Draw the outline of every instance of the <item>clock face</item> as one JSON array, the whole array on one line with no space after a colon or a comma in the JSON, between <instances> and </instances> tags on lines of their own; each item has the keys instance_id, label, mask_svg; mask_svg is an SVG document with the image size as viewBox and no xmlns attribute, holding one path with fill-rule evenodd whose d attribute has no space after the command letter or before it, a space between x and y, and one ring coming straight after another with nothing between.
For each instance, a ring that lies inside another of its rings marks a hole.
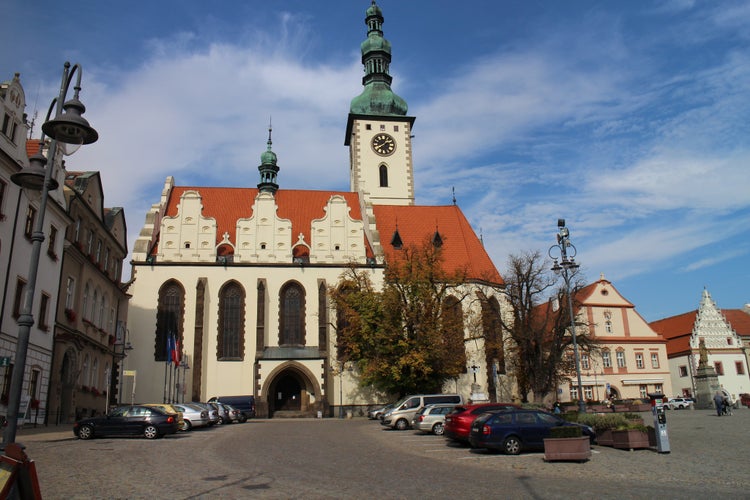
<instances>
[{"instance_id":1,"label":"clock face","mask_svg":"<svg viewBox=\"0 0 750 500\"><path fill-rule=\"evenodd\" d=\"M378 154L382 156L387 156L391 154L395 151L396 143L394 138L387 134L383 133L379 133L373 137L371 144L374 151Z\"/></svg>"}]
</instances>

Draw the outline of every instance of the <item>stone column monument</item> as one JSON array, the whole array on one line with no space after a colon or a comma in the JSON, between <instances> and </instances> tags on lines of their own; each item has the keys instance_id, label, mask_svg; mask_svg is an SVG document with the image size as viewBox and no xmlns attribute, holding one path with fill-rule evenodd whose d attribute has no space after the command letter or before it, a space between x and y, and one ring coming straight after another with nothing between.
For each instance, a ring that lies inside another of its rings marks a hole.
<instances>
[{"instance_id":1,"label":"stone column monument","mask_svg":"<svg viewBox=\"0 0 750 500\"><path fill-rule=\"evenodd\" d=\"M695 376L696 392L696 402L695 407L701 409L714 409L713 397L717 392L721 390L717 375L713 366L709 365L708 360L708 354L705 342L702 338L699 343L699 365Z\"/></svg>"}]
</instances>

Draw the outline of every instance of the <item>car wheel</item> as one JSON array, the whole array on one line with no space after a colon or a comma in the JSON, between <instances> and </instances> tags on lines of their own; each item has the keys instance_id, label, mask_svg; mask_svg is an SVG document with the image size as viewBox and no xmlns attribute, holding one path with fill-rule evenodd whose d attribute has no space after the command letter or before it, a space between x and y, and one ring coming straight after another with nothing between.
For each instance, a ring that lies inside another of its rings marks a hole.
<instances>
[{"instance_id":1,"label":"car wheel","mask_svg":"<svg viewBox=\"0 0 750 500\"><path fill-rule=\"evenodd\" d=\"M246 415L244 413L240 415L239 419L239 423L244 423L248 420Z\"/></svg>"},{"instance_id":2,"label":"car wheel","mask_svg":"<svg viewBox=\"0 0 750 500\"><path fill-rule=\"evenodd\" d=\"M159 433L157 428L153 425L147 425L144 429L144 430L143 434L145 438L150 439L155 439L159 437Z\"/></svg>"},{"instance_id":3,"label":"car wheel","mask_svg":"<svg viewBox=\"0 0 750 500\"><path fill-rule=\"evenodd\" d=\"M396 429L402 431L407 429L408 427L408 422L404 419L400 419L396 421L395 427Z\"/></svg>"},{"instance_id":4,"label":"car wheel","mask_svg":"<svg viewBox=\"0 0 750 500\"><path fill-rule=\"evenodd\" d=\"M88 425L83 425L79 428L78 437L81 439L85 440L93 438L94 434L94 432L93 427L92 427Z\"/></svg>"},{"instance_id":5,"label":"car wheel","mask_svg":"<svg viewBox=\"0 0 750 500\"><path fill-rule=\"evenodd\" d=\"M444 434L444 424L439 422L433 426L432 430L433 434L440 436Z\"/></svg>"},{"instance_id":6,"label":"car wheel","mask_svg":"<svg viewBox=\"0 0 750 500\"><path fill-rule=\"evenodd\" d=\"M503 445L503 449L507 455L516 455L520 454L522 447L521 442L519 438L515 436L510 436L504 440Z\"/></svg>"},{"instance_id":7,"label":"car wheel","mask_svg":"<svg viewBox=\"0 0 750 500\"><path fill-rule=\"evenodd\" d=\"M189 431L191 430L193 426L191 422L189 420L185 419L183 422L182 428L181 430L185 431Z\"/></svg>"}]
</instances>

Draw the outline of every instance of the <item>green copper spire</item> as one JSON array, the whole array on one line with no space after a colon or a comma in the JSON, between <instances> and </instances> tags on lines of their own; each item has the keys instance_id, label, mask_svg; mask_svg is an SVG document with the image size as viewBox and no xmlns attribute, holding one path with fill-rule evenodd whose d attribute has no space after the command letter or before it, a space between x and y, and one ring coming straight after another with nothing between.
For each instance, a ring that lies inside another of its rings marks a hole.
<instances>
[{"instance_id":1,"label":"green copper spire","mask_svg":"<svg viewBox=\"0 0 750 500\"><path fill-rule=\"evenodd\" d=\"M276 183L277 174L279 170L277 163L277 156L272 150L272 138L271 140L272 129L270 121L269 122L267 148L265 152L261 154L261 164L258 168L260 173L261 181L257 186L260 192L268 192L275 194L279 187Z\"/></svg>"},{"instance_id":2,"label":"green copper spire","mask_svg":"<svg viewBox=\"0 0 750 500\"><path fill-rule=\"evenodd\" d=\"M387 115L406 116L408 107L405 101L391 90L390 85L393 79L389 74L389 67L391 60L391 44L383 36L382 25L384 20L381 9L377 6L376 1L372 0L371 6L367 9L365 21L368 28L368 37L361 45L362 62L364 66L365 74L362 81L364 88L362 93L351 101L350 113L368 115Z\"/></svg>"}]
</instances>

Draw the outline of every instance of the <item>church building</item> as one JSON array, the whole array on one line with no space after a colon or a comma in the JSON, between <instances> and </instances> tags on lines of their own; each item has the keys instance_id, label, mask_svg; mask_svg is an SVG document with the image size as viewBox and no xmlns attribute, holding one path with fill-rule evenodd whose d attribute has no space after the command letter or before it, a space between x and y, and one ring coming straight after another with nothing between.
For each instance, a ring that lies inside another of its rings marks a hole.
<instances>
[{"instance_id":1,"label":"church building","mask_svg":"<svg viewBox=\"0 0 750 500\"><path fill-rule=\"evenodd\" d=\"M178 185L173 177L167 177L160 198L146 215L146 221L134 245L127 333L132 348L123 362L123 402L205 401L214 396L254 395L258 417L267 417L284 412L331 416L345 408L357 412L391 397L359 385L356 367L338 361L336 352L336 313L328 292L351 266L370 273L375 286L382 284L385 264L403 248L429 241L443 246L444 267L466 271L474 299L465 303L463 314L479 316L478 327L465 323L467 371L460 377L447 383L444 391L461 393L468 400L473 392L504 400L511 398L502 351L484 352L484 337L499 334L499 315L506 310L502 278L458 205L416 206L411 140L415 117L408 115L407 103L391 90L391 45L383 36L383 14L374 0L366 12L367 39L360 45L364 70L362 93L352 100L346 124L344 145L350 149L350 191L284 189L282 160L273 151L271 128L260 161L258 186L215 187Z\"/></svg>"}]
</instances>

